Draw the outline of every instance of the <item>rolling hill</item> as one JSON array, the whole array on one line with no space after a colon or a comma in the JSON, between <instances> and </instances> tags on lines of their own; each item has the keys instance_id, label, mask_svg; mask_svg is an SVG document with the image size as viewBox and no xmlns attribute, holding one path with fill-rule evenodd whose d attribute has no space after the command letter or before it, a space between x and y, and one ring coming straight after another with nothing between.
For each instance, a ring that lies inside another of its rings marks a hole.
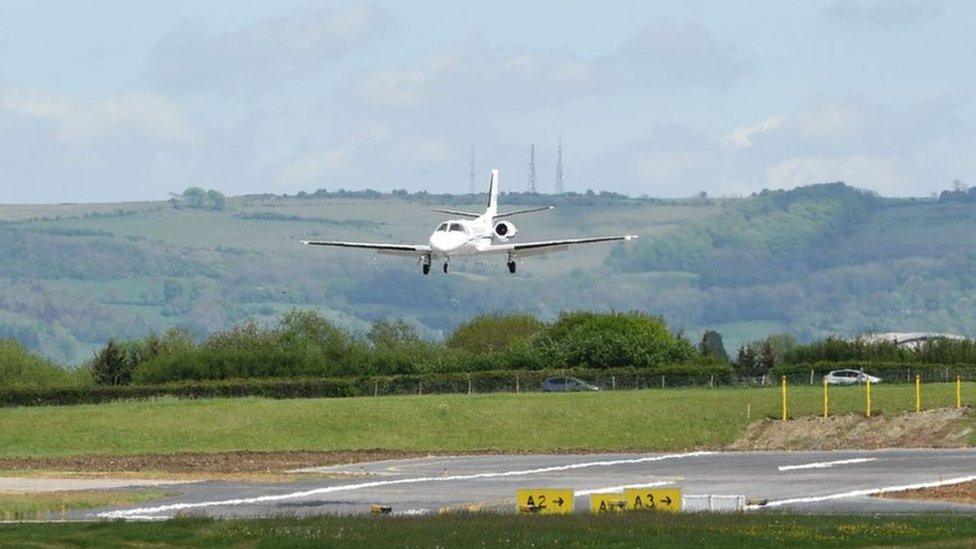
<instances>
[{"instance_id":1,"label":"rolling hill","mask_svg":"<svg viewBox=\"0 0 976 549\"><path fill-rule=\"evenodd\" d=\"M315 308L341 324L357 329L378 318L399 317L417 324L428 337L438 338L462 320L484 311L524 311L548 317L567 309L622 310L639 309L664 316L672 326L695 338L704 328L723 332L728 347L769 333L790 332L802 339L877 330L976 333L972 302L976 285L976 204L952 199L886 199L838 183L759 193L748 198L671 200L637 199L610 194L548 196L514 193L502 197L503 206L556 203L556 211L516 219L523 240L629 232L643 237L632 245L602 246L525 260L517 275L509 276L502 260L457 260L449 277L436 272L425 278L411 260L354 251L309 249L298 244L305 237L423 243L441 217L428 209L437 204L478 209L484 197L396 193L348 192L230 198L216 206L172 202L0 206L0 337L14 338L56 360L78 364L110 338L130 338L179 324L200 335L226 328L247 317L266 322L290 307Z\"/></svg>"}]
</instances>

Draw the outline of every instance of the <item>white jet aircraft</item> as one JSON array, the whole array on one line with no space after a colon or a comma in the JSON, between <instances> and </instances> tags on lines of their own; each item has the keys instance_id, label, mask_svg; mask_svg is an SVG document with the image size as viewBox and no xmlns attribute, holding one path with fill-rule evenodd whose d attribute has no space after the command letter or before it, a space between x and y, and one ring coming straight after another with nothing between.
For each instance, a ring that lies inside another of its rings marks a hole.
<instances>
[{"instance_id":1,"label":"white jet aircraft","mask_svg":"<svg viewBox=\"0 0 976 549\"><path fill-rule=\"evenodd\" d=\"M302 241L305 245L371 249L383 254L417 257L421 263L423 275L428 275L433 258L444 258L443 270L447 274L450 257L455 257L499 253L507 254L507 265L510 273L516 273L516 262L518 258L566 250L572 245L636 239L637 235L595 237L518 243L508 243L518 232L516 226L508 221L495 221L501 218L534 212L552 210L552 206L531 208L502 213L498 213L499 171L494 168L491 172L488 204L484 214L436 208L432 211L465 217L470 219L451 219L440 224L431 235L427 245L417 245L308 240Z\"/></svg>"}]
</instances>

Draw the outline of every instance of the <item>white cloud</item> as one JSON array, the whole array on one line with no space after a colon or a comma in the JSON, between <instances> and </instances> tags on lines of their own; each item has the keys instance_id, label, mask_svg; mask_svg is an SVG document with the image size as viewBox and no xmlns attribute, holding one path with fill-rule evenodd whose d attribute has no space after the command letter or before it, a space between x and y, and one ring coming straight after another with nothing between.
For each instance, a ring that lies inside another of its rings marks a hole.
<instances>
[{"instance_id":1,"label":"white cloud","mask_svg":"<svg viewBox=\"0 0 976 549\"><path fill-rule=\"evenodd\" d=\"M121 139L130 139L136 136L160 141L185 142L190 140L191 133L180 109L163 96L149 93L132 93L110 98L88 105L77 105L62 97L34 92L9 92L4 98L4 107L15 113L48 121L54 124L57 138L64 142L77 145L84 145L106 140Z\"/></svg>"},{"instance_id":2,"label":"white cloud","mask_svg":"<svg viewBox=\"0 0 976 549\"><path fill-rule=\"evenodd\" d=\"M865 131L865 118L871 116L860 107L848 104L826 104L797 116L795 131L797 136L804 139L834 141L849 139Z\"/></svg>"},{"instance_id":3,"label":"white cloud","mask_svg":"<svg viewBox=\"0 0 976 549\"><path fill-rule=\"evenodd\" d=\"M517 111L566 101L586 94L621 93L629 90L720 89L730 86L740 75L744 66L734 49L719 42L705 28L693 23L678 24L657 19L623 42L616 52L603 56L584 56L570 50L530 50L493 47L477 41L430 54L418 63L363 71L354 90L356 99L366 105L387 108L436 110L443 111L469 111L471 105Z\"/></svg>"},{"instance_id":4,"label":"white cloud","mask_svg":"<svg viewBox=\"0 0 976 549\"><path fill-rule=\"evenodd\" d=\"M774 116L763 120L755 124L739 127L735 129L723 136L722 140L726 147L733 149L742 149L751 147L753 143L752 138L758 135L776 130L782 128L787 119L782 116Z\"/></svg>"},{"instance_id":5,"label":"white cloud","mask_svg":"<svg viewBox=\"0 0 976 549\"><path fill-rule=\"evenodd\" d=\"M631 76L637 79L642 86L654 88L667 87L686 87L712 89L724 89L733 84L745 69L745 64L740 55L732 46L719 42L705 27L693 22L677 23L658 18L624 42L616 55L607 61L617 65L623 76Z\"/></svg>"},{"instance_id":6,"label":"white cloud","mask_svg":"<svg viewBox=\"0 0 976 549\"><path fill-rule=\"evenodd\" d=\"M874 157L854 155L837 157L797 157L786 159L766 169L766 179L771 188L788 188L815 183L842 181L850 185L873 190L886 194L903 194L910 189L911 181L905 176L906 168L898 159L890 157Z\"/></svg>"},{"instance_id":7,"label":"white cloud","mask_svg":"<svg viewBox=\"0 0 976 549\"><path fill-rule=\"evenodd\" d=\"M373 36L386 25L386 14L372 5L351 4L340 7L305 7L283 16L265 19L238 29L215 31L201 24L187 21L158 41L149 56L150 75L156 84L168 89L204 89L214 87L225 89L258 89L322 70L328 63L341 57Z\"/></svg>"},{"instance_id":8,"label":"white cloud","mask_svg":"<svg viewBox=\"0 0 976 549\"><path fill-rule=\"evenodd\" d=\"M397 108L413 107L419 104L423 98L423 89L427 80L427 73L418 69L400 69L394 68L373 71L363 75L358 85L361 99L378 106Z\"/></svg>"},{"instance_id":9,"label":"white cloud","mask_svg":"<svg viewBox=\"0 0 976 549\"><path fill-rule=\"evenodd\" d=\"M352 149L344 148L313 154L305 154L286 163L279 171L278 180L287 185L304 185L321 182L326 179L329 175L346 166L352 153Z\"/></svg>"},{"instance_id":10,"label":"white cloud","mask_svg":"<svg viewBox=\"0 0 976 549\"><path fill-rule=\"evenodd\" d=\"M914 24L926 19L932 18L940 14L944 3L940 0L838 0L824 9L826 19L848 23L889 26Z\"/></svg>"}]
</instances>

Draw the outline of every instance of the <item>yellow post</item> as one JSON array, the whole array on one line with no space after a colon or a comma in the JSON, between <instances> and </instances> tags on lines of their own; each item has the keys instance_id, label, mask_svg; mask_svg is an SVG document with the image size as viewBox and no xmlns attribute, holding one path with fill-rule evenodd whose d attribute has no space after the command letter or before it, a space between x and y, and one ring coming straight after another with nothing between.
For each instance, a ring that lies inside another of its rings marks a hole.
<instances>
[{"instance_id":1,"label":"yellow post","mask_svg":"<svg viewBox=\"0 0 976 549\"><path fill-rule=\"evenodd\" d=\"M957 409L961 408L961 376L957 374L956 379L956 407Z\"/></svg>"},{"instance_id":2,"label":"yellow post","mask_svg":"<svg viewBox=\"0 0 976 549\"><path fill-rule=\"evenodd\" d=\"M918 414L921 410L920 387L920 375L916 373L915 380L915 410Z\"/></svg>"},{"instance_id":3,"label":"yellow post","mask_svg":"<svg viewBox=\"0 0 976 549\"><path fill-rule=\"evenodd\" d=\"M823 417L827 419L829 412L829 403L828 386L828 382L826 376L824 376L823 381Z\"/></svg>"},{"instance_id":4,"label":"yellow post","mask_svg":"<svg viewBox=\"0 0 976 549\"><path fill-rule=\"evenodd\" d=\"M787 397L787 379L786 375L782 375L781 379L782 407L782 420L786 422L788 418Z\"/></svg>"},{"instance_id":5,"label":"yellow post","mask_svg":"<svg viewBox=\"0 0 976 549\"><path fill-rule=\"evenodd\" d=\"M871 383L870 379L866 379L866 415L869 419L871 416Z\"/></svg>"}]
</instances>

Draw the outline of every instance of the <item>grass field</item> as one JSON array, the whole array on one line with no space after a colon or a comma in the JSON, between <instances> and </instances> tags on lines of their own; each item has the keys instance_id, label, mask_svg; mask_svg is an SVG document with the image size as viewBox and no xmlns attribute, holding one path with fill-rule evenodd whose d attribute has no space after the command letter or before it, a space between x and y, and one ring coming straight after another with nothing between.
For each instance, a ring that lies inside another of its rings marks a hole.
<instances>
[{"instance_id":1,"label":"grass field","mask_svg":"<svg viewBox=\"0 0 976 549\"><path fill-rule=\"evenodd\" d=\"M672 450L719 447L735 440L746 430L749 412L753 420L780 414L779 389L688 389L559 394L438 395L334 399L271 400L254 398L197 400L164 399L77 406L13 408L0 410L0 457L31 457L103 454L210 452L241 450L337 450L377 449L446 452L490 450L543 452L566 450ZM880 385L873 387L874 414L891 414L914 409L914 388L910 385ZM821 387L797 386L790 389L790 414L795 417L821 413ZM864 390L861 386L831 389L831 413L864 412ZM923 402L925 409L954 405L954 383L923 385ZM972 403L976 396L976 383L963 384L964 403Z\"/></svg>"},{"instance_id":2,"label":"grass field","mask_svg":"<svg viewBox=\"0 0 976 549\"><path fill-rule=\"evenodd\" d=\"M649 546L664 547L716 546L727 547L791 547L914 546L931 543L939 547L969 547L976 542L976 521L964 516L866 517L748 515L735 516L626 514L614 516L519 517L484 515L400 518L350 517L322 517L307 519L224 520L180 519L158 523L21 524L0 526L0 546L144 546L216 547L231 546L288 547L313 546L346 547L523 547L572 546L629 547Z\"/></svg>"}]
</instances>

